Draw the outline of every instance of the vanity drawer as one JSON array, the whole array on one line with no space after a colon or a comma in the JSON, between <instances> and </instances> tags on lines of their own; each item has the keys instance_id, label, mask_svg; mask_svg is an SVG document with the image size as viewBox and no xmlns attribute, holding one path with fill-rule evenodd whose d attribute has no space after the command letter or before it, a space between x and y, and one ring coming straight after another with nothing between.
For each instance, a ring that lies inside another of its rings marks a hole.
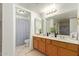
<instances>
[{"instance_id":1,"label":"vanity drawer","mask_svg":"<svg viewBox=\"0 0 79 59\"><path fill-rule=\"evenodd\" d=\"M48 39L46 39L46 43L48 44L52 44L52 40Z\"/></svg>"},{"instance_id":2,"label":"vanity drawer","mask_svg":"<svg viewBox=\"0 0 79 59\"><path fill-rule=\"evenodd\" d=\"M60 47L66 48L67 47L66 43L58 41L52 41L52 44Z\"/></svg>"}]
</instances>

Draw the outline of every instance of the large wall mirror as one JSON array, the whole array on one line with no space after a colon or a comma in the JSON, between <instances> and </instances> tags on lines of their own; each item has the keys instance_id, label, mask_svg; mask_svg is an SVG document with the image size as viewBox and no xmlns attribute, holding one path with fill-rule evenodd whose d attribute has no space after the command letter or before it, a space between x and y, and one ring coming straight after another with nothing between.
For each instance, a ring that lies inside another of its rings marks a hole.
<instances>
[{"instance_id":1,"label":"large wall mirror","mask_svg":"<svg viewBox=\"0 0 79 59\"><path fill-rule=\"evenodd\" d=\"M71 10L73 11L66 12L53 16L46 18L46 32L49 33L56 32L58 34L56 35L61 35L75 37L77 40L77 36L78 32L77 33L78 26L77 13L77 11L75 10ZM53 31L53 29L54 29L54 30Z\"/></svg>"},{"instance_id":2,"label":"large wall mirror","mask_svg":"<svg viewBox=\"0 0 79 59\"><path fill-rule=\"evenodd\" d=\"M34 30L35 34L41 34L43 30L42 21L42 19L36 18L35 17L34 23L35 21L34 26L35 32Z\"/></svg>"}]
</instances>

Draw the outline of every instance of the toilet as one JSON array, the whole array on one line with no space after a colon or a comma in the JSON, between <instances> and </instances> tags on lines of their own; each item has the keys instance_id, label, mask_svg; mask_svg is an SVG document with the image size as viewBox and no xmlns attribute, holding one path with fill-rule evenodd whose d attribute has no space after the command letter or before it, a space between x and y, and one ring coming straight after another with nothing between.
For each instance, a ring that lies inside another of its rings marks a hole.
<instances>
[{"instance_id":1,"label":"toilet","mask_svg":"<svg viewBox=\"0 0 79 59\"><path fill-rule=\"evenodd\" d=\"M25 41L24 39L25 47L29 47L29 39L26 39Z\"/></svg>"}]
</instances>

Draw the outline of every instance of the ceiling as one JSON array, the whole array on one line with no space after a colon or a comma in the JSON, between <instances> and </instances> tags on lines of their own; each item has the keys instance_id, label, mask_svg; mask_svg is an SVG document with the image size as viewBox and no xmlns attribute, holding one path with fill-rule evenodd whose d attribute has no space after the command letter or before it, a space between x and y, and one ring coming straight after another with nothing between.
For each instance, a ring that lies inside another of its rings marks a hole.
<instances>
[{"instance_id":1,"label":"ceiling","mask_svg":"<svg viewBox=\"0 0 79 59\"><path fill-rule=\"evenodd\" d=\"M51 5L53 5L53 3L20 3L18 4L28 9L38 13L41 13L42 10L47 7ZM56 6L56 8L61 9L66 9L77 8L77 3L54 3Z\"/></svg>"},{"instance_id":2,"label":"ceiling","mask_svg":"<svg viewBox=\"0 0 79 59\"><path fill-rule=\"evenodd\" d=\"M18 4L30 10L35 12L40 13L42 9L49 5L51 5L51 2L50 4L48 3L20 3Z\"/></svg>"}]
</instances>

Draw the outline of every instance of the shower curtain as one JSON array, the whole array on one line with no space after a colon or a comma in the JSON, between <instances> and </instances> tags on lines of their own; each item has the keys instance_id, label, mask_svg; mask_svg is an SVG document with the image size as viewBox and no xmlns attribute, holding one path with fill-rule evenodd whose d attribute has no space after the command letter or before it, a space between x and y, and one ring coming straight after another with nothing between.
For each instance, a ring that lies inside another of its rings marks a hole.
<instances>
[{"instance_id":1,"label":"shower curtain","mask_svg":"<svg viewBox=\"0 0 79 59\"><path fill-rule=\"evenodd\" d=\"M24 44L24 40L31 38L30 37L30 20L26 19L22 19L18 18L16 20L16 46L23 45Z\"/></svg>"}]
</instances>

